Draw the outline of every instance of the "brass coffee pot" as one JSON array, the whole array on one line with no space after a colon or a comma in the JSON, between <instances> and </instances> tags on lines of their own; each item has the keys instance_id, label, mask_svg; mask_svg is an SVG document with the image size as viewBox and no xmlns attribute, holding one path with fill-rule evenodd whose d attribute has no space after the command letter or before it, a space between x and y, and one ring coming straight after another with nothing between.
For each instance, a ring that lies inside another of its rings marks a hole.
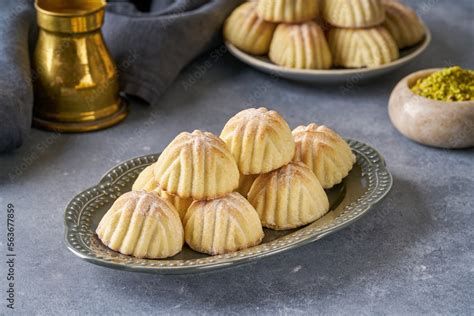
<instances>
[{"instance_id":1,"label":"brass coffee pot","mask_svg":"<svg viewBox=\"0 0 474 316\"><path fill-rule=\"evenodd\" d=\"M35 0L39 30L39 35L34 55L34 65L33 82L35 93L35 98L33 124L37 127L60 132L83 132L106 128L123 120L127 115L126 103L119 95L118 76L116 67L108 51L102 36L101 29L104 19L105 0Z\"/></svg>"}]
</instances>

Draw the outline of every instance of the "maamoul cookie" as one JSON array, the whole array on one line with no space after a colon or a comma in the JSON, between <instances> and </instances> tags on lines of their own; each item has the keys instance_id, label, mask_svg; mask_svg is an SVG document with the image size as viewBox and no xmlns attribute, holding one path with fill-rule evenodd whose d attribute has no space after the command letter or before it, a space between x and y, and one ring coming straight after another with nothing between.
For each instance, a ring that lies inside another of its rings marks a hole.
<instances>
[{"instance_id":1,"label":"maamoul cookie","mask_svg":"<svg viewBox=\"0 0 474 316\"><path fill-rule=\"evenodd\" d=\"M319 126L313 123L306 126L299 126L293 130L296 146L294 161L301 161L313 171L324 189L328 189L341 182L343 178L347 176L352 167L355 162L355 156L346 141L333 131L325 126Z\"/></svg>"},{"instance_id":2,"label":"maamoul cookie","mask_svg":"<svg viewBox=\"0 0 474 316\"><path fill-rule=\"evenodd\" d=\"M235 9L225 22L223 29L224 38L240 49L248 53L258 55L266 54L268 52L270 44L276 25L265 21L256 15L256 3L252 2L246 2Z\"/></svg>"},{"instance_id":3,"label":"maamoul cookie","mask_svg":"<svg viewBox=\"0 0 474 316\"><path fill-rule=\"evenodd\" d=\"M325 21L336 27L351 28L364 28L379 25L385 20L385 12L381 0L323 0L322 7L322 15Z\"/></svg>"},{"instance_id":4,"label":"maamoul cookie","mask_svg":"<svg viewBox=\"0 0 474 316\"><path fill-rule=\"evenodd\" d=\"M139 175L135 181L132 187L132 191L137 191L144 190L148 192L154 191L158 193L161 197L169 201L175 207L179 214L181 219L183 219L186 212L193 200L192 198L182 198L176 195L169 194L169 193L161 189L155 179L154 174L154 165L150 165L143 170Z\"/></svg>"},{"instance_id":5,"label":"maamoul cookie","mask_svg":"<svg viewBox=\"0 0 474 316\"><path fill-rule=\"evenodd\" d=\"M238 187L239 181L239 171L236 162L223 141L212 133L196 130L192 133L184 132L179 134L165 149L154 166L154 173L155 179L161 188L170 194L177 195L183 198L192 198L196 200L215 198L226 194L233 191Z\"/></svg>"},{"instance_id":6,"label":"maamoul cookie","mask_svg":"<svg viewBox=\"0 0 474 316\"><path fill-rule=\"evenodd\" d=\"M420 19L417 15L415 11L398 1L392 0L386 0L383 2L386 12L386 19L383 25L385 26L395 40L400 49L414 45L422 40L425 34L425 29Z\"/></svg>"},{"instance_id":7,"label":"maamoul cookie","mask_svg":"<svg viewBox=\"0 0 474 316\"><path fill-rule=\"evenodd\" d=\"M399 51L396 43L390 34L384 27L379 26L374 28L362 29L350 29L334 28L329 31L328 41L332 54L334 65L349 68L376 67L390 62L399 58Z\"/></svg>"},{"instance_id":8,"label":"maamoul cookie","mask_svg":"<svg viewBox=\"0 0 474 316\"><path fill-rule=\"evenodd\" d=\"M329 69L332 65L332 60L331 53L326 40L324 33L319 25L314 22L307 22L302 24L282 24L278 25L271 43L269 54L269 58L276 64L286 67L304 69Z\"/></svg>"},{"instance_id":9,"label":"maamoul cookie","mask_svg":"<svg viewBox=\"0 0 474 316\"><path fill-rule=\"evenodd\" d=\"M149 192L154 191L158 192L161 191L157 182L154 176L154 164L152 164L144 169L138 176L132 186L132 190L135 191L139 191L143 190Z\"/></svg>"},{"instance_id":10,"label":"maamoul cookie","mask_svg":"<svg viewBox=\"0 0 474 316\"><path fill-rule=\"evenodd\" d=\"M289 127L285 120L275 111L270 111L262 107L260 109L252 108L244 110L238 113L227 122L220 136L224 141L237 162L240 172L245 175L265 173L278 168L290 162L294 154L294 141Z\"/></svg>"},{"instance_id":11,"label":"maamoul cookie","mask_svg":"<svg viewBox=\"0 0 474 316\"><path fill-rule=\"evenodd\" d=\"M149 258L153 259L170 257L180 252L184 242L184 233L182 224L176 209L167 201L159 197L156 192L132 191L124 194L117 199L101 220L96 231L99 238L106 246L113 250L126 255L130 255L140 258Z\"/></svg>"},{"instance_id":12,"label":"maamoul cookie","mask_svg":"<svg viewBox=\"0 0 474 316\"><path fill-rule=\"evenodd\" d=\"M203 201L194 201L191 205L184 219L185 235L186 242L190 247L196 251L213 255L222 254L247 248L261 243L264 235L260 221L257 213L250 203L238 193L234 192L218 199Z\"/></svg>"},{"instance_id":13,"label":"maamoul cookie","mask_svg":"<svg viewBox=\"0 0 474 316\"><path fill-rule=\"evenodd\" d=\"M319 0L257 0L257 13L263 20L274 22L293 23L297 23L311 20L317 17L319 10Z\"/></svg>"},{"instance_id":14,"label":"maamoul cookie","mask_svg":"<svg viewBox=\"0 0 474 316\"><path fill-rule=\"evenodd\" d=\"M328 212L329 208L329 203L327 195L313 172L305 165L301 162L292 162L287 165L279 169L259 176L254 182L248 194L248 200L255 208L261 220L263 226L278 230L282 230L294 228L313 222Z\"/></svg>"},{"instance_id":15,"label":"maamoul cookie","mask_svg":"<svg viewBox=\"0 0 474 316\"><path fill-rule=\"evenodd\" d=\"M243 175L241 174L239 182L239 186L236 191L240 193L242 196L246 197L255 179L257 178L258 174L256 175Z\"/></svg>"}]
</instances>

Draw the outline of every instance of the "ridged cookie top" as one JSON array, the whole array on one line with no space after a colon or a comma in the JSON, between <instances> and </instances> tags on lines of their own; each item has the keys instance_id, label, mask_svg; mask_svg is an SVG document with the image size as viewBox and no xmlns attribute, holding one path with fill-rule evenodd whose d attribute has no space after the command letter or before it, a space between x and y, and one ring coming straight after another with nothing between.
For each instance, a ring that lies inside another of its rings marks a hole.
<instances>
[{"instance_id":1,"label":"ridged cookie top","mask_svg":"<svg viewBox=\"0 0 474 316\"><path fill-rule=\"evenodd\" d=\"M407 6L400 2L392 0L384 0L384 7L386 11L386 18L384 25L393 37L400 49L411 46L422 40L425 34L425 29L420 19L417 15L416 12Z\"/></svg>"},{"instance_id":2,"label":"ridged cookie top","mask_svg":"<svg viewBox=\"0 0 474 316\"><path fill-rule=\"evenodd\" d=\"M343 178L347 176L349 172L352 168L355 161L355 157L346 141L333 131L325 126L319 126L313 123L306 126L299 126L293 130L296 146L294 161L302 161L313 171L324 189L328 189L341 182Z\"/></svg>"},{"instance_id":3,"label":"ridged cookie top","mask_svg":"<svg viewBox=\"0 0 474 316\"><path fill-rule=\"evenodd\" d=\"M223 141L211 133L196 130L192 133L184 132L178 135L165 149L154 166L154 172L155 178L161 188L171 194L177 195L183 198L192 198L197 200L204 199L209 199L225 195L238 187L239 181L239 172L236 162Z\"/></svg>"},{"instance_id":4,"label":"ridged cookie top","mask_svg":"<svg viewBox=\"0 0 474 316\"><path fill-rule=\"evenodd\" d=\"M334 26L349 28L364 28L379 25L385 20L385 12L381 0L323 0L322 9L322 15L325 21Z\"/></svg>"},{"instance_id":5,"label":"ridged cookie top","mask_svg":"<svg viewBox=\"0 0 474 316\"><path fill-rule=\"evenodd\" d=\"M249 202L255 207L264 227L281 230L294 228L305 225L316 220L325 214L329 209L329 203L328 198L317 178L311 170L301 162L292 162L287 165L277 170L265 174L259 175L252 185L248 197Z\"/></svg>"},{"instance_id":6,"label":"ridged cookie top","mask_svg":"<svg viewBox=\"0 0 474 316\"><path fill-rule=\"evenodd\" d=\"M249 202L238 193L234 192L217 199L205 201L197 201L193 202L184 219L185 235L185 239L188 245L193 249L200 252L213 255L231 252L247 248L259 244L262 240L264 235L259 218L255 210Z\"/></svg>"},{"instance_id":7,"label":"ridged cookie top","mask_svg":"<svg viewBox=\"0 0 474 316\"><path fill-rule=\"evenodd\" d=\"M132 190L137 191L144 190L148 192L154 191L158 193L161 197L170 202L175 207L179 214L182 220L186 212L193 200L192 198L182 198L176 195L169 194L169 193L161 189L155 179L154 174L154 165L150 165L143 170L139 175L132 186Z\"/></svg>"},{"instance_id":8,"label":"ridged cookie top","mask_svg":"<svg viewBox=\"0 0 474 316\"><path fill-rule=\"evenodd\" d=\"M252 2L246 2L234 10L225 22L223 29L224 38L240 49L251 54L260 55L266 54L268 52L270 44L276 25L265 21L259 17L256 12L256 3Z\"/></svg>"},{"instance_id":9,"label":"ridged cookie top","mask_svg":"<svg viewBox=\"0 0 474 316\"><path fill-rule=\"evenodd\" d=\"M154 164L152 164L144 169L138 176L134 183L133 182L132 189L134 191L139 191L143 190L147 192L155 191L159 193L160 189L158 184L154 176Z\"/></svg>"},{"instance_id":10,"label":"ridged cookie top","mask_svg":"<svg viewBox=\"0 0 474 316\"><path fill-rule=\"evenodd\" d=\"M259 0L257 6L257 13L263 20L274 22L295 23L307 21L316 18L319 12L319 0Z\"/></svg>"},{"instance_id":11,"label":"ridged cookie top","mask_svg":"<svg viewBox=\"0 0 474 316\"><path fill-rule=\"evenodd\" d=\"M308 22L301 24L280 24L276 30L270 47L269 58L275 63L285 67L305 69L329 69L332 65L332 56L324 33L319 25L314 22Z\"/></svg>"},{"instance_id":12,"label":"ridged cookie top","mask_svg":"<svg viewBox=\"0 0 474 316\"><path fill-rule=\"evenodd\" d=\"M181 251L184 240L184 233L180 218L177 212L171 204L158 196L156 192L148 193L144 191L131 191L120 196L101 220L96 231L99 238L107 247L126 255L130 255L140 258L163 258L172 256Z\"/></svg>"},{"instance_id":13,"label":"ridged cookie top","mask_svg":"<svg viewBox=\"0 0 474 316\"><path fill-rule=\"evenodd\" d=\"M264 173L278 168L288 163L293 158L294 152L294 141L289 127L285 120L275 111L270 111L262 107L260 109L252 108L244 110L238 113L227 122L220 136L224 141L237 162L240 171L243 175Z\"/></svg>"},{"instance_id":14,"label":"ridged cookie top","mask_svg":"<svg viewBox=\"0 0 474 316\"><path fill-rule=\"evenodd\" d=\"M330 30L328 38L329 45L333 56L333 63L337 66L349 68L376 67L390 62L399 58L399 51L396 43L390 34L384 27L379 26L374 28L364 29L348 29L334 28Z\"/></svg>"}]
</instances>

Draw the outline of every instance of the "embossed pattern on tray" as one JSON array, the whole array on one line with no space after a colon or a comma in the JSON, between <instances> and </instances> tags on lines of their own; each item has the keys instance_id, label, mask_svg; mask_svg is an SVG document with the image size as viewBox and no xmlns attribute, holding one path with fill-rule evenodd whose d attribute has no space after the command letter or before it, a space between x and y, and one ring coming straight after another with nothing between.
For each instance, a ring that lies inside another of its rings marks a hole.
<instances>
[{"instance_id":1,"label":"embossed pattern on tray","mask_svg":"<svg viewBox=\"0 0 474 316\"><path fill-rule=\"evenodd\" d=\"M95 234L95 230L100 220L107 210L120 195L130 190L131 186L138 175L144 168L157 160L158 154L134 158L120 164L108 171L99 184L88 189L74 197L67 207L65 213L65 239L67 247L75 254L89 262L114 268L136 271L158 273L183 273L200 272L224 267L234 264L241 263L294 248L319 239L342 228L355 221L363 215L375 204L387 195L392 185L392 176L386 168L383 157L372 147L354 140L347 140L357 158L354 168L344 182L328 192L331 202L331 211L322 218L302 228L283 232L265 230L266 237L261 245L228 254L215 256L209 256L197 253L185 247L182 253L172 258L158 260L140 259L120 254L109 249L102 244Z\"/></svg>"}]
</instances>

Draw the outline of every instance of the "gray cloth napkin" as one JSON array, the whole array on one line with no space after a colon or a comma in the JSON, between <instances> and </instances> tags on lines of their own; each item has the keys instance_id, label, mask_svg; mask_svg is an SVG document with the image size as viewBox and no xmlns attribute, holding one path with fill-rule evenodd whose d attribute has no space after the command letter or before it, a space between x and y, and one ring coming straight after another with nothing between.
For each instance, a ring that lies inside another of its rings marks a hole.
<instances>
[{"instance_id":1,"label":"gray cloth napkin","mask_svg":"<svg viewBox=\"0 0 474 316\"><path fill-rule=\"evenodd\" d=\"M0 152L6 151L20 146L27 132L30 128L31 123L33 100L33 91L31 83L31 77L28 44L28 38L34 17L34 12L30 2L21 0L15 1L0 1Z\"/></svg>"},{"instance_id":2,"label":"gray cloth napkin","mask_svg":"<svg viewBox=\"0 0 474 316\"><path fill-rule=\"evenodd\" d=\"M103 32L106 43L117 64L122 91L137 96L152 104L156 103L160 96L189 62L216 43L221 25L226 17L242 0L152 0L138 3L147 7L145 12L139 10L129 1L115 1L108 3ZM0 2L0 153L20 146L30 127L33 102L33 93L29 60L28 39L31 29L35 26L33 5L31 0L1 1Z\"/></svg>"}]
</instances>

